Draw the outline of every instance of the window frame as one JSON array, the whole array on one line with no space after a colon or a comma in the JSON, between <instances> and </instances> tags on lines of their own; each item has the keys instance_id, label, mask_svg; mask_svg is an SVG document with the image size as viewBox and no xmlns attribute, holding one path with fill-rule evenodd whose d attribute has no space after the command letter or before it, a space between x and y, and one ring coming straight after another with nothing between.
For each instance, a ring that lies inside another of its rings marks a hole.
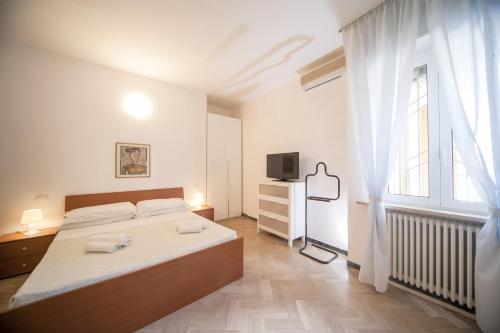
<instances>
[{"instance_id":1,"label":"window frame","mask_svg":"<svg viewBox=\"0 0 500 333\"><path fill-rule=\"evenodd\" d=\"M436 69L432 59L432 55L430 47L417 52L413 66L415 68L426 65L427 77L427 102L428 114L429 146L428 158L429 162L429 197L425 197L406 195L390 194L388 186L384 200L388 203L394 204L415 205L432 208L440 207L440 172L430 172L439 168L439 145L434 144L439 141L439 119L438 86L438 81Z\"/></svg>"},{"instance_id":2,"label":"window frame","mask_svg":"<svg viewBox=\"0 0 500 333\"><path fill-rule=\"evenodd\" d=\"M433 59L432 50L428 44L416 53L413 69L427 64L427 82L429 145L429 197L390 194L388 184L384 200L387 204L398 205L413 206L423 208L478 214L488 214L488 208L486 202L476 202L462 201L454 199L453 168L453 146L451 124L448 118L439 110L444 110L447 106L445 100L440 96L439 75L437 68Z\"/></svg>"},{"instance_id":3,"label":"window frame","mask_svg":"<svg viewBox=\"0 0 500 333\"><path fill-rule=\"evenodd\" d=\"M440 128L441 176L441 207L446 209L464 212L488 214L488 207L486 202L476 202L456 200L454 197L453 156L453 144L451 123L448 118L441 113L440 118ZM447 107L444 98L440 98L440 111Z\"/></svg>"}]
</instances>

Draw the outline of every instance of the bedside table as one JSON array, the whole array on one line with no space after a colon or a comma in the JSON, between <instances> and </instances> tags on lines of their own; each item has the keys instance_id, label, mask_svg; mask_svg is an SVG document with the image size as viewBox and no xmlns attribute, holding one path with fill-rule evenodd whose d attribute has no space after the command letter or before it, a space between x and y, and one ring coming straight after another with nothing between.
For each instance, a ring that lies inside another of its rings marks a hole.
<instances>
[{"instance_id":1,"label":"bedside table","mask_svg":"<svg viewBox=\"0 0 500 333\"><path fill-rule=\"evenodd\" d=\"M200 206L192 207L192 212L194 212L194 213L204 217L212 221L214 221L214 208L210 206L207 205L204 205Z\"/></svg>"},{"instance_id":2,"label":"bedside table","mask_svg":"<svg viewBox=\"0 0 500 333\"><path fill-rule=\"evenodd\" d=\"M29 236L21 232L12 233L0 236L0 279L31 272L41 260L58 231L58 227L40 229L39 233L35 235Z\"/></svg>"}]
</instances>

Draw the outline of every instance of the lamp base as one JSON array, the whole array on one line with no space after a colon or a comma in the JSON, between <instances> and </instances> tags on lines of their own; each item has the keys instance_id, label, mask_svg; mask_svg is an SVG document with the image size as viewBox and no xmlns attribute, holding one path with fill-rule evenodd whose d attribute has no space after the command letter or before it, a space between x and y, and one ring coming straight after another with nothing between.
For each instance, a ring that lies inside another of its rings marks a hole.
<instances>
[{"instance_id":1,"label":"lamp base","mask_svg":"<svg viewBox=\"0 0 500 333\"><path fill-rule=\"evenodd\" d=\"M25 235L30 236L38 234L40 231L35 227L31 227L30 225L30 228L26 231L24 233Z\"/></svg>"}]
</instances>

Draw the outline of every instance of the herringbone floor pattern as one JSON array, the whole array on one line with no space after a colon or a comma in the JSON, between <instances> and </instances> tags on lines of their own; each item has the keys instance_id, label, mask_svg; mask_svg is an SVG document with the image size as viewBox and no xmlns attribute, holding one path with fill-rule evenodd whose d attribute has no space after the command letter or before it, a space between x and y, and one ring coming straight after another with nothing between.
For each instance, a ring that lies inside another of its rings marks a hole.
<instances>
[{"instance_id":1,"label":"herringbone floor pattern","mask_svg":"<svg viewBox=\"0 0 500 333\"><path fill-rule=\"evenodd\" d=\"M359 282L357 270L346 267L346 258L341 256L330 264L324 266L298 254L298 247L300 242L296 241L293 249L287 247L286 241L266 233L256 234L256 222L247 218L238 218L222 222L227 226L236 230L239 236L243 236L245 243L245 259L244 278L229 285L155 322L139 331L141 333L190 332L324 332L479 332L478 328L474 321L451 312L439 306L391 286L386 294L379 294L371 287Z\"/></svg>"},{"instance_id":2,"label":"herringbone floor pattern","mask_svg":"<svg viewBox=\"0 0 500 333\"><path fill-rule=\"evenodd\" d=\"M322 265L298 254L300 242L296 241L293 249L289 248L286 241L264 232L257 235L255 222L247 218L237 218L221 223L236 230L239 236L243 236L245 240L245 259L244 278L229 285L141 329L138 333L217 332L307 332L311 333L334 332L479 332L478 328L474 321L451 312L439 306L391 286L386 294L376 293L373 288L358 281L358 270L347 268L345 256L341 256L329 265ZM10 297L22 284L28 275L0 281L0 309L6 309Z\"/></svg>"}]
</instances>

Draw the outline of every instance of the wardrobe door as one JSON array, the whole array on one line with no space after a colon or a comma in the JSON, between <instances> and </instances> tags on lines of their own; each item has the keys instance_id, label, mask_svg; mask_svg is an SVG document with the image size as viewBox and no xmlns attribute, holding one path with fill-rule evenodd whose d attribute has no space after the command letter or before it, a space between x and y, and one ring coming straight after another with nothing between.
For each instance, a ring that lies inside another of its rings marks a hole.
<instances>
[{"instance_id":1,"label":"wardrobe door","mask_svg":"<svg viewBox=\"0 0 500 333\"><path fill-rule=\"evenodd\" d=\"M226 129L227 125L225 119L226 117L208 113L207 120L207 203L214 208L215 221L228 218L228 199L227 188L228 186L226 150Z\"/></svg>"},{"instance_id":2,"label":"wardrobe door","mask_svg":"<svg viewBox=\"0 0 500 333\"><path fill-rule=\"evenodd\" d=\"M242 181L241 150L241 119L229 118L226 121L226 157L228 169L228 214L229 218L241 216L242 210Z\"/></svg>"},{"instance_id":3,"label":"wardrobe door","mask_svg":"<svg viewBox=\"0 0 500 333\"><path fill-rule=\"evenodd\" d=\"M234 118L208 113L207 123L207 203L214 207L215 215L215 220L220 220L232 217L240 216L242 211L242 184L241 161L241 120Z\"/></svg>"}]
</instances>

